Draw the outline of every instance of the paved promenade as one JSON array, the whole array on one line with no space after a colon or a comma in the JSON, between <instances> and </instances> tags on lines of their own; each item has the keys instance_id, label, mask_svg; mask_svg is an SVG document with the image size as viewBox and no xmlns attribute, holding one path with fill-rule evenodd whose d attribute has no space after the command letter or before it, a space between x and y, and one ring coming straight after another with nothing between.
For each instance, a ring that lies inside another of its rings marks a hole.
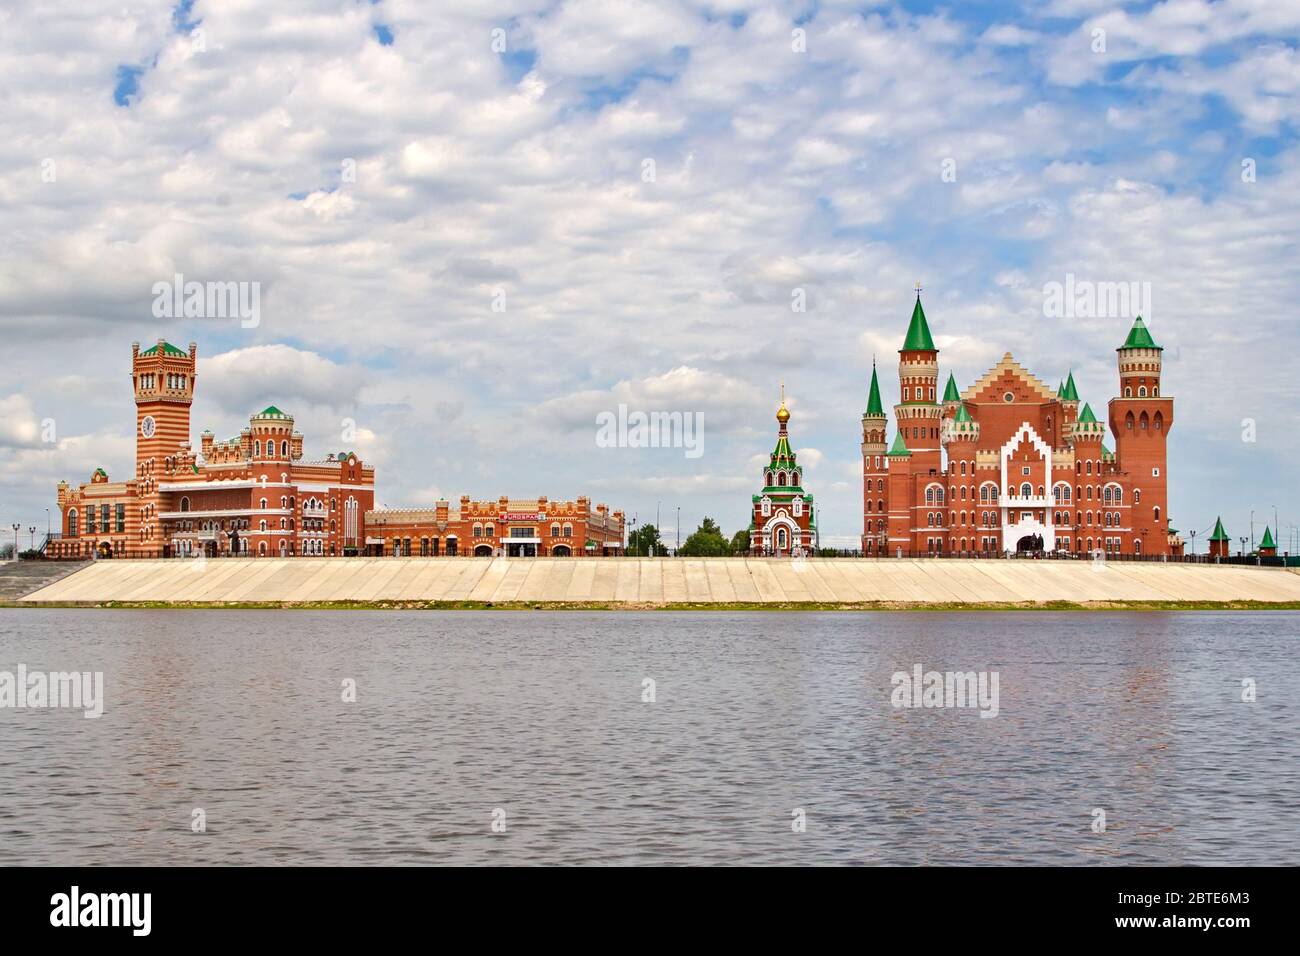
<instances>
[{"instance_id":1,"label":"paved promenade","mask_svg":"<svg viewBox=\"0 0 1300 956\"><path fill-rule=\"evenodd\" d=\"M617 603L646 606L673 603L698 603L887 602L893 604L1079 602L1300 602L1300 573L1252 567L1119 562L1096 566L1088 561L972 560L744 559L565 559L387 558L99 561L23 597L23 604L124 602L287 603L421 601L520 603Z\"/></svg>"}]
</instances>

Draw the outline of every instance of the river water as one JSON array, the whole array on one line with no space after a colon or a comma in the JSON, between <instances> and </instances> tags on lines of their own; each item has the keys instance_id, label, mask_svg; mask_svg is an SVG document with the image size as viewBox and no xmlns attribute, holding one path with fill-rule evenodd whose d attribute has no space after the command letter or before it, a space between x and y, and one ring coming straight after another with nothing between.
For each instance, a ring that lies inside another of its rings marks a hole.
<instances>
[{"instance_id":1,"label":"river water","mask_svg":"<svg viewBox=\"0 0 1300 956\"><path fill-rule=\"evenodd\" d=\"M0 708L0 864L702 864L1300 864L1300 613L784 613L164 611L0 609L0 672L102 671L104 714L95 720L71 708ZM997 673L998 708L893 707L893 674L922 670ZM1255 681L1257 700L1243 701L1243 681Z\"/></svg>"}]
</instances>

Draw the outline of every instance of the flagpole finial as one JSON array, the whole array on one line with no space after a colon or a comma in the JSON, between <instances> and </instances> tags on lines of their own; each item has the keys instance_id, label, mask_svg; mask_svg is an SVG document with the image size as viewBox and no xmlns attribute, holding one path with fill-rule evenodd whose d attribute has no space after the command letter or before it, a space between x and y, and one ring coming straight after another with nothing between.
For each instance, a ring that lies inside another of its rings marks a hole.
<instances>
[{"instance_id":1,"label":"flagpole finial","mask_svg":"<svg viewBox=\"0 0 1300 956\"><path fill-rule=\"evenodd\" d=\"M918 299L922 289L922 282L918 279L915 284L915 289Z\"/></svg>"}]
</instances>

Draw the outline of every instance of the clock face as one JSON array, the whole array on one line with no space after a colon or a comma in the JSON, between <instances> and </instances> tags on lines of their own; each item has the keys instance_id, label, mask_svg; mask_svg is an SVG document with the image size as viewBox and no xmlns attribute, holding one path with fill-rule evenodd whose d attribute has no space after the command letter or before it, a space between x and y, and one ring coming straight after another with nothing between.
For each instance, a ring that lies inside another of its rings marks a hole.
<instances>
[{"instance_id":1,"label":"clock face","mask_svg":"<svg viewBox=\"0 0 1300 956\"><path fill-rule=\"evenodd\" d=\"M155 419L151 416L146 416L141 420L140 427L141 435L145 438L150 438L154 435L156 428Z\"/></svg>"}]
</instances>

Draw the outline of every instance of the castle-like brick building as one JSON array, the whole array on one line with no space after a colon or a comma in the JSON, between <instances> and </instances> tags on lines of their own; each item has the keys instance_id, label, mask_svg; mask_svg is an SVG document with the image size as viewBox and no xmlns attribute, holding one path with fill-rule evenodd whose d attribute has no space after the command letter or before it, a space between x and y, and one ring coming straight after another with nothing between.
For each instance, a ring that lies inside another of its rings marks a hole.
<instances>
[{"instance_id":1,"label":"castle-like brick building","mask_svg":"<svg viewBox=\"0 0 1300 956\"><path fill-rule=\"evenodd\" d=\"M463 496L456 511L444 500L427 509L390 511L374 509L375 471L352 451L340 451L312 461L303 457L303 435L295 430L293 417L272 405L254 415L240 434L221 442L205 430L197 452L190 443L190 412L196 381L196 345L185 351L162 340L146 350L133 343L131 375L136 405L136 473L126 481L112 481L101 467L79 487L60 482L56 496L61 517L60 535L47 543L46 554L53 558L207 556L457 555L584 555L622 553L623 515L602 505L591 508L586 498L563 502L503 499L478 504Z\"/></svg>"},{"instance_id":2,"label":"castle-like brick building","mask_svg":"<svg viewBox=\"0 0 1300 956\"><path fill-rule=\"evenodd\" d=\"M863 552L882 556L1023 551L1105 553L1131 555L1181 554L1182 543L1168 524L1166 441L1174 420L1173 399L1161 392L1162 350L1138 316L1118 353L1119 395L1109 401L1107 417L1115 451L1106 446L1107 430L1088 403L1081 404L1071 372L1054 391L1006 354L995 366L962 392L951 374L939 392L939 351L932 340L919 289L899 361L900 399L894 407L895 433L891 443L874 364L862 426L863 494Z\"/></svg>"}]
</instances>

